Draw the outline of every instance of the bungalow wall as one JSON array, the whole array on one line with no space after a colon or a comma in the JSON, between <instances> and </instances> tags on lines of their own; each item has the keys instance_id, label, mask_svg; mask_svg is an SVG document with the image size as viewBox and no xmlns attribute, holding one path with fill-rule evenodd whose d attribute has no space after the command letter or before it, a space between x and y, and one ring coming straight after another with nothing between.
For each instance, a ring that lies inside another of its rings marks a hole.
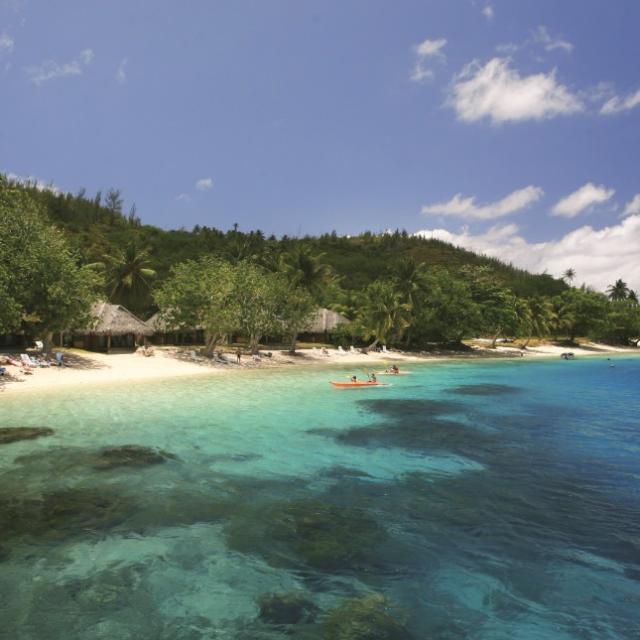
<instances>
[{"instance_id":1,"label":"bungalow wall","mask_svg":"<svg viewBox=\"0 0 640 640\"><path fill-rule=\"evenodd\" d=\"M151 339L152 343L156 345L203 345L205 342L204 330L196 330L193 331L156 332Z\"/></svg>"},{"instance_id":2,"label":"bungalow wall","mask_svg":"<svg viewBox=\"0 0 640 640\"><path fill-rule=\"evenodd\" d=\"M109 345L108 336L104 335L86 334L74 335L72 343L74 347L91 351L102 352L107 352ZM135 334L111 335L110 349L122 349L135 350L137 345L144 343L144 338L136 336Z\"/></svg>"}]
</instances>

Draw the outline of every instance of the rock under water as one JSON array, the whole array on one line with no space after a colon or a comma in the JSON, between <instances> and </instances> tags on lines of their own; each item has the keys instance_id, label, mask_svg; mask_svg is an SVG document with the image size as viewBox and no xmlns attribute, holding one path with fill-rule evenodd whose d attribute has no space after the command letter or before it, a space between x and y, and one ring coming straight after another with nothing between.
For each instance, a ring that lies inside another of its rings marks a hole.
<instances>
[{"instance_id":1,"label":"rock under water","mask_svg":"<svg viewBox=\"0 0 640 640\"><path fill-rule=\"evenodd\" d=\"M53 429L46 427L10 427L6 428L0 428L0 444L7 444L23 440L28 440L51 435L55 432Z\"/></svg>"},{"instance_id":2,"label":"rock under water","mask_svg":"<svg viewBox=\"0 0 640 640\"><path fill-rule=\"evenodd\" d=\"M114 447L103 449L96 457L94 467L99 470L107 470L119 467L137 467L164 463L168 460L177 458L173 454L153 448L136 445L123 445L125 446Z\"/></svg>"},{"instance_id":3,"label":"rock under water","mask_svg":"<svg viewBox=\"0 0 640 640\"><path fill-rule=\"evenodd\" d=\"M259 554L274 566L297 564L295 558L312 567L325 571L337 571L357 568L375 561L378 547L386 538L386 532L365 510L354 506L344 507L318 500L309 499L271 504L263 510L249 511L232 521L226 531L229 547L241 552Z\"/></svg>"},{"instance_id":4,"label":"rock under water","mask_svg":"<svg viewBox=\"0 0 640 640\"><path fill-rule=\"evenodd\" d=\"M289 625L306 623L310 623L314 621L319 608L301 592L289 592L287 593L280 593L266 594L261 597L258 602L260 609L259 617L261 621L271 624L282 625Z\"/></svg>"},{"instance_id":5,"label":"rock under water","mask_svg":"<svg viewBox=\"0 0 640 640\"><path fill-rule=\"evenodd\" d=\"M382 594L372 594L361 598L349 600L329 614L325 624L324 640L412 640L413 636L408 632L400 616L392 614L393 607Z\"/></svg>"}]
</instances>

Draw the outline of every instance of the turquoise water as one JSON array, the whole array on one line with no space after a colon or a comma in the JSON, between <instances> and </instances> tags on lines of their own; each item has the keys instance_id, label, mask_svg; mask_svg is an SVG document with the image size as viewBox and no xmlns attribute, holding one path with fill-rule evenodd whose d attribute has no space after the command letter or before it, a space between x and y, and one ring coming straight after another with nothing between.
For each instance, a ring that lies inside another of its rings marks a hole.
<instances>
[{"instance_id":1,"label":"turquoise water","mask_svg":"<svg viewBox=\"0 0 640 640\"><path fill-rule=\"evenodd\" d=\"M164 639L329 637L321 621L348 599L383 593L412 638L519 640L640 638L640 358L617 357L612 368L605 358L537 362L495 361L413 365L413 375L394 379L390 388L338 391L326 383L349 372L304 370L220 376L70 391L0 397L0 426L47 426L56 430L52 436L0 446L0 639ZM259 599L268 593L300 591L319 608L317 624L273 625L260 616ZM103 448L137 444L171 454L163 464L101 467Z\"/></svg>"}]
</instances>

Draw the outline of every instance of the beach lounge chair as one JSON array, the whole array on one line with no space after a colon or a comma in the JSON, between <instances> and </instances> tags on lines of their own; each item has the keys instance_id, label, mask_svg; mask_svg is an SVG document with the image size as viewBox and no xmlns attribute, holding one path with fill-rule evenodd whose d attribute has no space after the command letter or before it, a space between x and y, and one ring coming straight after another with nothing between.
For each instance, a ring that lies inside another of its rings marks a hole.
<instances>
[{"instance_id":1,"label":"beach lounge chair","mask_svg":"<svg viewBox=\"0 0 640 640\"><path fill-rule=\"evenodd\" d=\"M61 352L55 352L54 355L56 363L58 367L64 366L63 362L64 358L64 354Z\"/></svg>"},{"instance_id":2,"label":"beach lounge chair","mask_svg":"<svg viewBox=\"0 0 640 640\"><path fill-rule=\"evenodd\" d=\"M338 354L341 355L346 355L347 353L340 344L338 347Z\"/></svg>"},{"instance_id":3,"label":"beach lounge chair","mask_svg":"<svg viewBox=\"0 0 640 640\"><path fill-rule=\"evenodd\" d=\"M38 364L33 361L29 356L28 354L24 353L20 355L20 359L23 366L27 368L33 368L38 366Z\"/></svg>"},{"instance_id":4,"label":"beach lounge chair","mask_svg":"<svg viewBox=\"0 0 640 640\"><path fill-rule=\"evenodd\" d=\"M388 353L388 351L386 345L383 345L382 348L382 352L384 353Z\"/></svg>"},{"instance_id":5,"label":"beach lounge chair","mask_svg":"<svg viewBox=\"0 0 640 640\"><path fill-rule=\"evenodd\" d=\"M352 353L357 353L357 351L353 345L351 345L349 349L349 352Z\"/></svg>"}]
</instances>

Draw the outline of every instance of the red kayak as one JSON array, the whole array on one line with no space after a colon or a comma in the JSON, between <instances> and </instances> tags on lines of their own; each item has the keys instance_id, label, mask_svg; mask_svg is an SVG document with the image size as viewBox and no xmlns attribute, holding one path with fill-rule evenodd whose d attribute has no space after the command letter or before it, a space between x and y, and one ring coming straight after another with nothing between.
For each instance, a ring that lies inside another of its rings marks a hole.
<instances>
[{"instance_id":1,"label":"red kayak","mask_svg":"<svg viewBox=\"0 0 640 640\"><path fill-rule=\"evenodd\" d=\"M364 381L349 382L333 381L329 383L338 388L349 388L372 387L382 387L391 386L387 383Z\"/></svg>"}]
</instances>

